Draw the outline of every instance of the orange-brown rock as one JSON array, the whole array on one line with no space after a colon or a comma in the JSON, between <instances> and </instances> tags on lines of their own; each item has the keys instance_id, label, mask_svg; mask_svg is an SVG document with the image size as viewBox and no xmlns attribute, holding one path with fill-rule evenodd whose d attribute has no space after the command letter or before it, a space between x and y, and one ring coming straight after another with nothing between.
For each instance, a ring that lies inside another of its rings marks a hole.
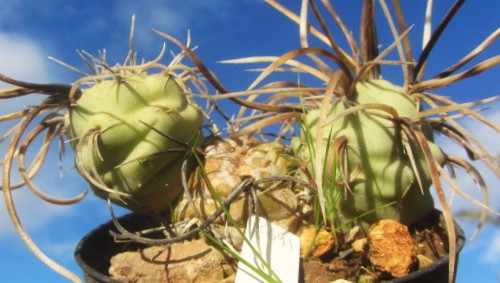
<instances>
[{"instance_id":1,"label":"orange-brown rock","mask_svg":"<svg viewBox=\"0 0 500 283\"><path fill-rule=\"evenodd\" d=\"M300 235L301 241L300 247L301 251L301 256L305 257L309 256L318 257L322 255L331 250L334 244L332 233L327 231L323 229L318 230L314 227L310 227L303 230Z\"/></svg>"},{"instance_id":2,"label":"orange-brown rock","mask_svg":"<svg viewBox=\"0 0 500 283\"><path fill-rule=\"evenodd\" d=\"M416 260L416 248L415 248L410 234L407 227L393 220L381 220L371 226L368 232L368 243L369 247L368 256L371 263L377 270L391 274L394 277L400 277L409 273Z\"/></svg>"}]
</instances>

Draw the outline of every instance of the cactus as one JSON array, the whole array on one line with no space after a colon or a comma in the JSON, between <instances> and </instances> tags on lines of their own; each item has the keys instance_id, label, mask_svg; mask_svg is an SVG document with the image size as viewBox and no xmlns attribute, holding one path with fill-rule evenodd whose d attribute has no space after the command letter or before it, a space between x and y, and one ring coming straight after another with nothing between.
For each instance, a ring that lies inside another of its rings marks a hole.
<instances>
[{"instance_id":1,"label":"cactus","mask_svg":"<svg viewBox=\"0 0 500 283\"><path fill-rule=\"evenodd\" d=\"M181 169L187 174L194 166L190 151L203 141L202 126L204 119L202 111L193 99L191 88L201 92L209 91L196 72L181 63L185 53L177 54L169 65L160 64L164 51L153 61L137 64L132 47L124 65L109 66L103 56L99 59L85 52L79 53L92 70L92 76L78 70L78 72L86 75L71 85L59 84L38 84L20 81L0 74L0 80L15 86L0 91L0 99L8 99L37 93L47 95L38 105L1 116L0 122L17 122L0 139L0 144L10 138L2 167L4 175L1 189L6 197L7 209L16 229L31 251L52 269L75 282L79 281L78 277L46 256L32 240L21 224L11 194L12 190L27 186L40 198L53 204L66 205L78 202L86 196L86 192L72 198L62 199L47 195L33 181L44 162L51 144L65 139L69 141L74 152L76 168L98 196L137 212L159 215L171 210L173 205L183 190ZM26 165L26 151L38 146L38 154ZM12 182L16 164L22 180L16 184ZM36 139L42 137L42 145L35 143Z\"/></svg>"},{"instance_id":2,"label":"cactus","mask_svg":"<svg viewBox=\"0 0 500 283\"><path fill-rule=\"evenodd\" d=\"M418 57L414 57L415 52L400 4L396 1L389 5L384 0L379 3L393 39L392 43L379 45L379 23L375 17L376 1L364 0L359 28L360 32L358 41L330 1L322 1L323 9L313 1L303 1L299 13L295 13L275 0L266 0L268 4L299 25L300 46L276 57L266 56L227 60L226 63L268 63L246 91L251 102L266 94L266 101L294 109L276 115L255 111L245 118L246 108L242 107L236 119L247 122L253 120L256 124L247 126L241 131L264 133L261 129L280 122L279 136L285 136L289 132L292 137L292 146L305 165L301 167L301 176L317 188L322 223L332 229L345 231L354 225L368 226L378 220L390 218L409 224L419 220L434 208L433 199L430 194L431 184L443 212L449 239L449 277L452 282L455 267L456 237L453 219L443 186L443 180L482 209L483 216L488 213L499 214L488 206L488 195L480 174L465 160L448 154L433 142L433 133L438 132L464 146L471 159L478 159L498 175L500 170L491 154L455 118L464 116L481 122L498 132L498 124L477 113L472 107L495 101L497 97L461 104L431 91L482 73L500 64L499 56L491 57L462 72L457 71L498 39L499 31L495 31L472 51L452 66L430 79L424 79L426 65L430 64L429 55L447 25L456 14L463 2L457 1L432 34L430 16L424 26L423 47ZM483 201L475 200L464 193L444 169L460 167L481 185L485 195ZM399 86L383 77L381 72L392 67L402 68L403 80ZM292 73L293 80L283 80L282 71ZM279 80L272 80L273 75L280 71ZM290 125L298 121L296 129ZM396 61L390 54L396 52ZM433 8L429 5L428 16Z\"/></svg>"},{"instance_id":3,"label":"cactus","mask_svg":"<svg viewBox=\"0 0 500 283\"><path fill-rule=\"evenodd\" d=\"M227 139L213 138L208 139L205 148L204 162L202 168L203 172L192 174L189 192L191 200L196 207L192 207L190 200L185 196L175 208L175 222L193 219L198 217L196 210L205 218L213 214L229 196L233 192L234 188L246 178L252 178L257 181L261 181L271 177L277 178L252 187L255 194L249 192L240 194L230 205L228 209L228 215L224 214L214 222L219 225L230 223L243 228L246 224L251 208L259 215L292 231L296 231L300 226L300 222L306 220L307 216L305 212L308 202L306 198L295 196L295 192L301 187L287 179L280 179L294 174L297 169L297 158L281 144L276 142L262 142L252 137L241 137Z\"/></svg>"},{"instance_id":4,"label":"cactus","mask_svg":"<svg viewBox=\"0 0 500 283\"><path fill-rule=\"evenodd\" d=\"M327 163L324 174L329 178L337 178L324 183L332 188L325 188L325 191L338 192L340 201L335 206L335 215L339 223L345 223L356 219L366 227L380 219L393 219L408 226L422 218L434 209L433 199L429 190L432 181L423 156L414 143L405 138L397 119L409 119L419 111L417 105L412 97L404 93L403 89L383 80L372 80L357 83L356 94L349 102L360 107L372 105L384 105L390 107L390 111L375 108L349 113L348 108L340 99L329 104L327 120L332 122L324 126L322 151L318 154L323 156L322 163L325 163L327 158L337 158L334 145L337 140L345 143L345 162L341 161L335 165ZM304 145L294 148L300 157L308 163L311 159L311 147L316 146L305 141L314 141L317 133L320 110L314 109L305 114L302 123L300 141L294 143ZM444 161L444 156L440 149L432 141L432 135L428 134L427 141L436 162L442 165ZM418 127L424 128L429 126L424 123ZM342 177L347 175L349 180L345 182ZM357 219L362 214L367 214L363 218Z\"/></svg>"},{"instance_id":5,"label":"cactus","mask_svg":"<svg viewBox=\"0 0 500 283\"><path fill-rule=\"evenodd\" d=\"M77 167L83 175L101 184L105 189L90 182L96 194L106 199L110 196L117 201L121 193L128 195L132 201L123 200L114 202L139 211L141 206L158 213L166 210L182 191L180 176L182 164L186 157L186 150L181 148L179 142L194 146L201 137L202 116L200 108L188 97L188 89L181 80L171 75L155 74L151 75L131 73L118 80L104 80L83 91L81 97L71 106L66 120L67 134L77 155Z\"/></svg>"},{"instance_id":6,"label":"cactus","mask_svg":"<svg viewBox=\"0 0 500 283\"><path fill-rule=\"evenodd\" d=\"M0 99L6 99L36 93L49 95L39 105L0 117L0 121L21 120L0 139L11 138L3 166L3 189L10 216L23 239L34 253L55 270L76 282L75 277L46 257L31 240L18 219L10 191L26 185L42 198L53 203L68 204L81 200L85 194L66 200L55 200L39 191L32 181L43 161L52 142L67 137L74 151L76 167L97 195L138 212L153 212L157 217L169 209L175 214L167 232L185 231L189 232L164 239L148 239L120 230L118 238L142 242L167 244L213 227L244 226L250 210L295 232L312 223L330 233L357 225L367 226L380 219L393 218L405 224L413 224L435 207L429 188L434 185L445 219L449 237L450 281L454 270L455 238L452 217L439 177L458 187L443 169L458 166L471 173L478 183L483 183L480 174L464 160L447 154L433 142L433 132L439 131L463 145L473 159L479 159L499 176L500 170L497 162L467 130L460 126L451 112L474 118L499 132L499 126L470 108L493 101L496 97L462 105L430 91L481 73L500 64L498 56L488 59L461 73L453 74L498 38L498 30L459 62L431 79L423 80L428 56L443 29L457 11L461 1L457 1L434 34L424 36L424 48L416 61L403 14L397 0L392 5L397 18L393 20L385 1L379 1L395 40L383 50L379 50L375 17L375 0L365 0L361 17L361 32L358 44L329 1L322 1L336 28L330 29L314 1L303 1L299 16L273 0L265 1L300 25L300 47L279 57L260 57L226 62L272 62L244 92L230 93L186 46L166 34L157 33L181 47L182 51L168 66L159 64L159 59L137 66L132 45L125 66L109 67L104 60L83 54L93 73L71 85L35 84L17 81L0 75L0 79L17 87L0 91ZM222 114L229 126L225 136L213 127L211 133L218 138L204 140L202 128L204 114L191 97L191 83L212 108ZM381 76L381 66L401 65L404 81L398 87ZM273 81L258 89L259 84L276 71L291 71L302 76L292 81ZM216 100L227 98L243 107L233 119L218 107ZM26 152L41 134L45 134L39 153L29 166L24 165ZM222 98L207 96L208 89L199 77L200 72ZM11 176L16 158L22 182L12 185ZM273 141L269 143L264 128L279 122L282 128L271 128ZM486 190L484 203L474 200L486 212L499 214L488 207ZM348 49L339 46L334 30L344 36ZM197 67L187 67L179 63L186 54ZM321 81L320 86L309 86L308 74ZM398 49L398 61L387 60L389 52ZM309 46L320 41L328 48ZM285 147L289 137L294 152ZM312 14L319 28L308 20ZM269 94L270 98L262 102L262 96ZM313 195L318 197L318 202L311 201ZM214 215L223 208L225 214ZM90 86L79 89L84 82ZM431 30L429 22L424 30ZM303 56L311 60L302 62ZM151 74L153 68L160 70Z\"/></svg>"}]
</instances>

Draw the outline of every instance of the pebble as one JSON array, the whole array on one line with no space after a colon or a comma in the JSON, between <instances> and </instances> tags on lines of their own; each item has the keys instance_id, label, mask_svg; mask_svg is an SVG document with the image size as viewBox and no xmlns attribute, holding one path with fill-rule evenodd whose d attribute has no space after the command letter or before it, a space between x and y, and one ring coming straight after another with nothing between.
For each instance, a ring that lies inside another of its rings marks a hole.
<instances>
[{"instance_id":1,"label":"pebble","mask_svg":"<svg viewBox=\"0 0 500 283\"><path fill-rule=\"evenodd\" d=\"M319 229L319 231L314 227L309 227L304 230L300 233L301 245L300 243L301 255L303 257L307 257L309 256L318 257L324 254L332 249L334 244L334 240L331 232L327 231L323 229Z\"/></svg>"},{"instance_id":2,"label":"pebble","mask_svg":"<svg viewBox=\"0 0 500 283\"><path fill-rule=\"evenodd\" d=\"M400 277L406 275L410 272L416 261L416 250L411 236L406 226L393 220L381 220L371 226L368 232L368 257L371 263L377 270L391 274L394 277Z\"/></svg>"}]
</instances>

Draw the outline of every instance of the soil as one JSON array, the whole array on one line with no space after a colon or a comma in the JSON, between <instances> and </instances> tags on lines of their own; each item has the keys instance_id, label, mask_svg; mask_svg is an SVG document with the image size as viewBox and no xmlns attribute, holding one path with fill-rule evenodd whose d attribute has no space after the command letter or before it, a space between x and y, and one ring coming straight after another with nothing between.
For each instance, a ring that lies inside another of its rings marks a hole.
<instances>
[{"instance_id":1,"label":"soil","mask_svg":"<svg viewBox=\"0 0 500 283\"><path fill-rule=\"evenodd\" d=\"M343 279L349 282L380 282L401 276L429 265L436 261L441 257L447 254L447 239L445 231L437 214L432 214L406 230L406 226L394 228L377 227L369 229L366 236L361 233L344 241L344 235L338 235L332 248L321 255L301 259L300 277L303 283L313 282L317 283L332 282L339 279ZM221 282L228 283L234 281L236 262L208 244L202 239L196 239L164 247L151 247L138 249L117 254L111 259L110 277L125 282ZM383 232L382 243L377 243L377 235L381 233L379 229L390 229ZM391 265L381 267L374 258L378 256L383 256L377 261ZM389 262L403 263L405 266L394 266ZM409 241L403 237L408 230ZM387 245L376 248L376 244ZM383 258L392 256L396 258ZM405 243L409 243L405 249Z\"/></svg>"},{"instance_id":2,"label":"soil","mask_svg":"<svg viewBox=\"0 0 500 283\"><path fill-rule=\"evenodd\" d=\"M343 279L352 282L379 282L392 279L398 277L392 275L388 272L377 269L371 261L368 242L362 249L352 247L352 244L344 243L339 249L339 253L329 253L319 257L312 257L302 261L303 277L305 283L310 282L320 283L332 282L339 279ZM436 215L430 215L413 226L408 228L411 236L412 246L415 250L415 261L409 267L408 273L427 266L438 260L438 259L447 254L447 237L445 231ZM386 246L387 252L393 249L400 251L403 249L402 245L389 245ZM404 259L400 259L399 262L404 262Z\"/></svg>"}]
</instances>

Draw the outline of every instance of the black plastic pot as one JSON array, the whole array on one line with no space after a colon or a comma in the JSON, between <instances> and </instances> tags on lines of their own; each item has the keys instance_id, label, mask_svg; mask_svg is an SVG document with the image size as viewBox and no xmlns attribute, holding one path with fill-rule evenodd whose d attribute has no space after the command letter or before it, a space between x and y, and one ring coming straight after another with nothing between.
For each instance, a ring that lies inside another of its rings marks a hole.
<instances>
[{"instance_id":1,"label":"black plastic pot","mask_svg":"<svg viewBox=\"0 0 500 283\"><path fill-rule=\"evenodd\" d=\"M75 251L75 257L76 261L83 270L85 281L90 283L99 282L119 282L108 277L108 272L111 257L120 252L134 250L144 246L136 243L116 243L111 235L108 231L117 231L113 223L109 222L100 226L85 236L78 244ZM418 283L422 282L429 283L443 283L448 282L448 256L445 256L433 264L427 267L411 273L406 276L388 281L394 283ZM118 219L124 228L131 232L139 231L150 228L156 227L160 225L149 217L135 214L129 214ZM463 230L455 223L457 234L457 253L456 262L458 265L458 255L465 243L465 236ZM434 211L438 218L441 213L438 211Z\"/></svg>"},{"instance_id":2,"label":"black plastic pot","mask_svg":"<svg viewBox=\"0 0 500 283\"><path fill-rule=\"evenodd\" d=\"M115 255L121 252L135 250L146 246L138 243L124 243L115 242L109 231L118 231L112 221L110 221L98 227L85 236L77 245L74 256L76 261L83 271L85 282L93 283L96 282L116 283L120 281L114 280L108 276L108 270L110 266L110 259ZM158 227L159 223L155 221L150 217L144 215L134 214L128 214L118 219L121 225L129 232L135 232L154 227Z\"/></svg>"}]
</instances>

